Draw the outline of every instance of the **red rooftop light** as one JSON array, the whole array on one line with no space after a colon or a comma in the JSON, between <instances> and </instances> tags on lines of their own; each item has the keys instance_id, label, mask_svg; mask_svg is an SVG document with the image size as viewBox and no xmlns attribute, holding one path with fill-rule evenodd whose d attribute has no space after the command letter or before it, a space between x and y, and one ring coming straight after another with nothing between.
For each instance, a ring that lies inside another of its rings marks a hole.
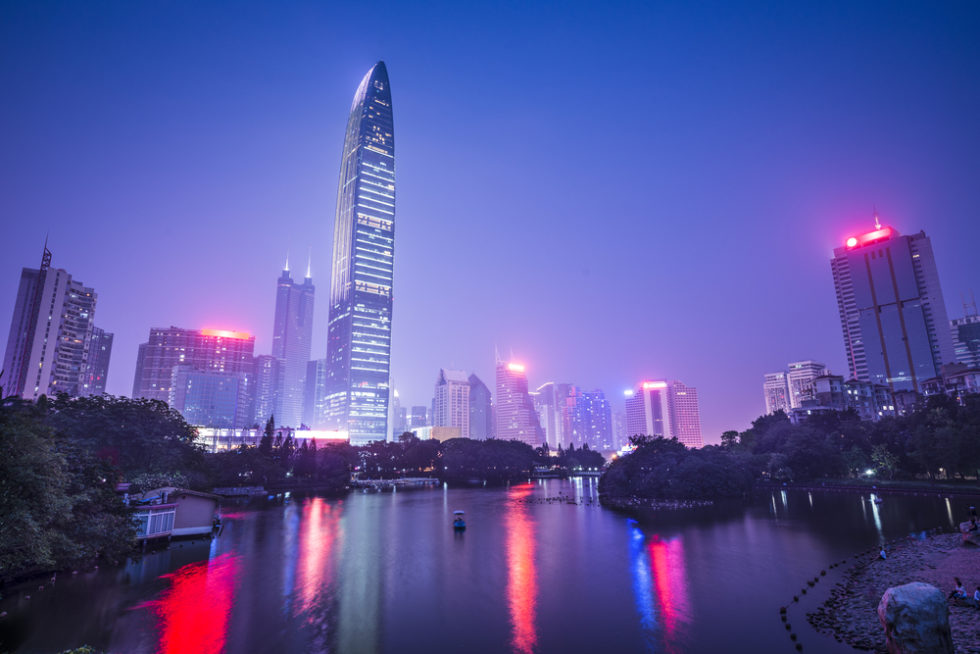
<instances>
[{"instance_id":1,"label":"red rooftop light","mask_svg":"<svg viewBox=\"0 0 980 654\"><path fill-rule=\"evenodd\" d=\"M205 336L212 336L221 338L242 339L246 339L250 338L250 334L247 332L241 332L228 330L214 329L207 328L201 330L201 334Z\"/></svg>"},{"instance_id":2,"label":"red rooftop light","mask_svg":"<svg viewBox=\"0 0 980 654\"><path fill-rule=\"evenodd\" d=\"M641 387L645 390L657 389L661 389L666 388L667 385L665 381L644 381Z\"/></svg>"},{"instance_id":3,"label":"red rooftop light","mask_svg":"<svg viewBox=\"0 0 980 654\"><path fill-rule=\"evenodd\" d=\"M847 248L853 248L866 245L873 242L889 238L893 235L893 231L891 227L880 227L882 228L855 237L853 236L848 238L845 243Z\"/></svg>"}]
</instances>

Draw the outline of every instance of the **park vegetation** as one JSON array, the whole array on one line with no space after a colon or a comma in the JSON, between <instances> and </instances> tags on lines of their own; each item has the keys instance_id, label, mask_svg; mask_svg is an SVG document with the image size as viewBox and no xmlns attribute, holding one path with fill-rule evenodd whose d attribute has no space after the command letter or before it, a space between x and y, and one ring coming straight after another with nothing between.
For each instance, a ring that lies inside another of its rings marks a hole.
<instances>
[{"instance_id":1,"label":"park vegetation","mask_svg":"<svg viewBox=\"0 0 980 654\"><path fill-rule=\"evenodd\" d=\"M290 431L284 436L274 428L271 416L257 447L243 447L210 455L195 443L196 430L164 402L108 396L70 398L64 395L31 402L14 397L0 399L0 560L0 584L30 575L123 560L134 544L135 527L116 485L128 481L130 493L171 485L204 491L219 486L260 486L275 492L286 490L345 493L353 475L378 478L429 476L451 483L501 483L528 478L538 467L565 474L584 468L598 470L604 462L601 455L587 448L552 451L513 441L454 439L443 442L419 439L407 432L395 442L377 442L358 447L303 439L299 446Z\"/></svg>"},{"instance_id":2,"label":"park vegetation","mask_svg":"<svg viewBox=\"0 0 980 654\"><path fill-rule=\"evenodd\" d=\"M883 418L878 422L862 421L854 411L815 414L799 424L793 424L782 411L756 419L749 430L724 432L719 445L690 450L675 440L637 436L631 439L636 451L611 463L600 480L599 491L605 502L620 505L623 499L720 499L747 496L755 484L762 482L866 481L872 483L888 480L899 482L976 481L980 472L980 395L965 395L961 401L943 395L930 397L905 416Z\"/></svg>"}]
</instances>

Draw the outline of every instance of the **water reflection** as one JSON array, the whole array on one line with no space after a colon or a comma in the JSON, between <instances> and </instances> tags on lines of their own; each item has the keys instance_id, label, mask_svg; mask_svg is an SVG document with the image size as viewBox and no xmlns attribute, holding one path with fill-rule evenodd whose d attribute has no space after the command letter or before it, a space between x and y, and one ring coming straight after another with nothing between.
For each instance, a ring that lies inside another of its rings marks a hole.
<instances>
[{"instance_id":1,"label":"water reflection","mask_svg":"<svg viewBox=\"0 0 980 654\"><path fill-rule=\"evenodd\" d=\"M160 636L158 653L167 654L179 654L190 652L205 654L222 652L225 645L229 617L233 601L238 569L238 557L227 552L209 561L185 565L169 576L172 582L171 588L164 592L161 599L141 605L137 608L149 607L158 615Z\"/></svg>"},{"instance_id":2,"label":"water reflection","mask_svg":"<svg viewBox=\"0 0 980 654\"><path fill-rule=\"evenodd\" d=\"M673 644L677 642L678 628L690 613L687 592L687 585L682 538L677 537L666 540L657 535L648 539L634 523L630 539L631 569L636 606L648 648L653 650L658 628L658 615L662 635L669 651L674 649Z\"/></svg>"},{"instance_id":3,"label":"water reflection","mask_svg":"<svg viewBox=\"0 0 980 654\"><path fill-rule=\"evenodd\" d=\"M333 584L332 555L339 522L340 509L328 503L320 497L315 497L304 506L299 545L299 560L297 566L297 593L299 602L294 612L303 615L304 621L311 624L315 622L318 610L324 608L326 594Z\"/></svg>"},{"instance_id":4,"label":"water reflection","mask_svg":"<svg viewBox=\"0 0 980 654\"><path fill-rule=\"evenodd\" d=\"M514 650L525 653L533 652L537 642L537 634L535 628L537 593L537 574L535 566L535 542L534 523L529 514L528 505L523 501L535 490L531 483L511 488L505 520L507 536L506 545L508 569L507 595L513 632L512 645Z\"/></svg>"}]
</instances>

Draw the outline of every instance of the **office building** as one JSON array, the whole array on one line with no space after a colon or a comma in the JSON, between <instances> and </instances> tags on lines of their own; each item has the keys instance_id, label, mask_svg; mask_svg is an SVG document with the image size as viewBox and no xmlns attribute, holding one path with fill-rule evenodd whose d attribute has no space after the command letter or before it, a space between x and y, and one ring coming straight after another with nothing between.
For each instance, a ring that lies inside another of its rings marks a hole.
<instances>
[{"instance_id":1,"label":"office building","mask_svg":"<svg viewBox=\"0 0 980 654\"><path fill-rule=\"evenodd\" d=\"M333 243L328 329L326 419L330 429L347 430L354 445L386 439L388 433L395 208L395 172L392 103L387 71L383 62L378 62L364 77L356 92L348 121L341 165Z\"/></svg>"},{"instance_id":2,"label":"office building","mask_svg":"<svg viewBox=\"0 0 980 654\"><path fill-rule=\"evenodd\" d=\"M703 446L703 442L700 421L700 414L697 389L686 385L679 381L671 381L668 386L668 404L671 417L672 435L688 447L698 448Z\"/></svg>"},{"instance_id":3,"label":"office building","mask_svg":"<svg viewBox=\"0 0 980 654\"><path fill-rule=\"evenodd\" d=\"M942 365L955 361L948 319L930 239L923 232L903 237L893 228L879 225L877 217L874 231L847 238L843 246L836 248L831 262L850 376L861 381L887 385L894 391L919 391L922 380L938 376Z\"/></svg>"},{"instance_id":4,"label":"office building","mask_svg":"<svg viewBox=\"0 0 980 654\"><path fill-rule=\"evenodd\" d=\"M539 423L537 414L528 390L528 385L524 366L518 363L498 361L496 367L495 437L502 440L519 440L537 448L545 443L544 432Z\"/></svg>"},{"instance_id":5,"label":"office building","mask_svg":"<svg viewBox=\"0 0 980 654\"><path fill-rule=\"evenodd\" d=\"M254 372L253 391L254 403L253 422L261 427L265 426L270 417L276 418L275 423L279 424L278 417L275 413L280 405L279 395L282 384L282 368L280 359L271 355L259 355L254 358L253 368Z\"/></svg>"},{"instance_id":6,"label":"office building","mask_svg":"<svg viewBox=\"0 0 980 654\"><path fill-rule=\"evenodd\" d=\"M314 429L322 429L326 423L325 410L326 388L326 358L308 361L307 365L306 382L304 396L303 424Z\"/></svg>"},{"instance_id":7,"label":"office building","mask_svg":"<svg viewBox=\"0 0 980 654\"><path fill-rule=\"evenodd\" d=\"M297 428L302 424L306 385L307 366L310 359L312 334L315 290L312 280L309 262L303 283L294 282L290 277L288 260L277 282L277 288L273 329L272 356L279 360L281 369L275 416L278 425Z\"/></svg>"},{"instance_id":8,"label":"office building","mask_svg":"<svg viewBox=\"0 0 980 654\"><path fill-rule=\"evenodd\" d=\"M813 361L800 361L788 363L788 369L787 380L789 391L790 408L799 408L805 400L813 399L812 384L817 377L827 374L827 369L824 364Z\"/></svg>"},{"instance_id":9,"label":"office building","mask_svg":"<svg viewBox=\"0 0 980 654\"><path fill-rule=\"evenodd\" d=\"M411 406L411 412L409 418L409 427L420 427L430 425L429 418L429 410L427 407L420 405Z\"/></svg>"},{"instance_id":10,"label":"office building","mask_svg":"<svg viewBox=\"0 0 980 654\"><path fill-rule=\"evenodd\" d=\"M93 289L76 280L65 270L51 267L51 252L44 246L40 268L36 269L22 268L3 364L4 376L2 382L4 395L14 395L33 400L42 395L65 393L71 396L86 395L104 391L113 334L106 334L94 326L97 295ZM97 340L93 352L93 335Z\"/></svg>"},{"instance_id":11,"label":"office building","mask_svg":"<svg viewBox=\"0 0 980 654\"><path fill-rule=\"evenodd\" d=\"M601 390L585 391L576 389L567 398L567 414L570 427L568 442L579 448L587 445L591 450L612 452L617 449L614 439L612 413L610 404Z\"/></svg>"},{"instance_id":12,"label":"office building","mask_svg":"<svg viewBox=\"0 0 980 654\"><path fill-rule=\"evenodd\" d=\"M701 447L703 443L700 425L698 398L696 388L687 386L680 381L642 381L633 391L627 391L626 404L626 422L627 432L630 436L641 435L653 437L676 438L688 447Z\"/></svg>"},{"instance_id":13,"label":"office building","mask_svg":"<svg viewBox=\"0 0 980 654\"><path fill-rule=\"evenodd\" d=\"M791 408L790 394L788 381L788 377L786 372L765 373L764 380L764 389L765 409L767 414L772 414L781 411L788 413Z\"/></svg>"},{"instance_id":14,"label":"office building","mask_svg":"<svg viewBox=\"0 0 980 654\"><path fill-rule=\"evenodd\" d=\"M469 405L470 410L469 429L468 437L477 440L484 440L494 437L492 392L475 374L471 374L468 379L470 392Z\"/></svg>"},{"instance_id":15,"label":"office building","mask_svg":"<svg viewBox=\"0 0 980 654\"><path fill-rule=\"evenodd\" d=\"M215 428L243 428L252 426L254 410L251 402L250 375L246 373L235 373L212 370L198 370L189 365L178 365L173 367L170 388L169 404L174 409L180 412L186 421L192 425Z\"/></svg>"},{"instance_id":16,"label":"office building","mask_svg":"<svg viewBox=\"0 0 980 654\"><path fill-rule=\"evenodd\" d=\"M544 432L546 441L551 449L567 448L571 443L575 442L571 434L571 424L568 409L570 398L579 391L571 384L564 383L546 382L530 393L538 416L539 422Z\"/></svg>"},{"instance_id":17,"label":"office building","mask_svg":"<svg viewBox=\"0 0 980 654\"><path fill-rule=\"evenodd\" d=\"M432 425L438 427L458 427L461 434L470 435L470 388L469 379L466 373L462 371L441 369L437 378L433 400L433 406Z\"/></svg>"},{"instance_id":18,"label":"office building","mask_svg":"<svg viewBox=\"0 0 980 654\"><path fill-rule=\"evenodd\" d=\"M190 330L172 326L168 328L151 328L148 341L139 346L132 397L152 399L170 402L174 367L180 365L189 366L192 370L252 375L253 369L253 355L255 338L247 333L227 330L213 329Z\"/></svg>"},{"instance_id":19,"label":"office building","mask_svg":"<svg viewBox=\"0 0 980 654\"><path fill-rule=\"evenodd\" d=\"M953 319L950 324L955 361L972 368L980 368L980 316L977 316L975 304L972 313L968 313L962 318Z\"/></svg>"}]
</instances>

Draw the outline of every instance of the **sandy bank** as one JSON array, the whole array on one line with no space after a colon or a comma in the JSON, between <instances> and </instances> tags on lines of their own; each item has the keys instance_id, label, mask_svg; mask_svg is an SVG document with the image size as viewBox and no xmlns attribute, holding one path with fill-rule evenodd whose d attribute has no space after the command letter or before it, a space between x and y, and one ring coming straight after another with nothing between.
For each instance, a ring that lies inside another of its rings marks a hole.
<instances>
[{"instance_id":1,"label":"sandy bank","mask_svg":"<svg viewBox=\"0 0 980 654\"><path fill-rule=\"evenodd\" d=\"M859 649L885 653L884 633L877 616L877 606L886 588L916 581L929 583L948 593L953 589L953 576L958 576L971 594L980 583L980 548L963 545L960 533L932 535L924 539L901 541L890 546L887 560L881 561L873 554L857 557L857 563L845 572L843 580L831 591L830 598L813 613L808 614L808 621L819 631L831 634ZM980 654L980 610L950 602L950 621L953 639L958 654Z\"/></svg>"}]
</instances>

